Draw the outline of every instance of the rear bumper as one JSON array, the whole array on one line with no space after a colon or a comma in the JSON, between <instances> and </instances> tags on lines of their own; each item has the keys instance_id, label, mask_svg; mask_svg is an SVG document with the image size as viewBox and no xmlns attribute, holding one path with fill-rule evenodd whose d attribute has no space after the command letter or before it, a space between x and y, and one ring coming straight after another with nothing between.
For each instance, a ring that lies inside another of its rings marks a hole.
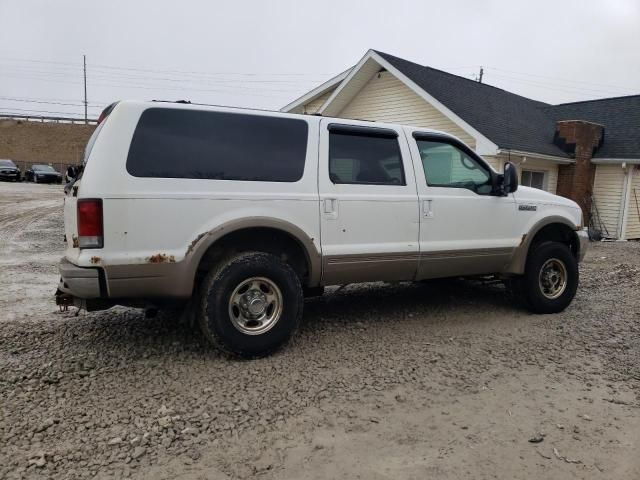
<instances>
[{"instance_id":1,"label":"rear bumper","mask_svg":"<svg viewBox=\"0 0 640 480\"><path fill-rule=\"evenodd\" d=\"M60 276L61 276L58 288L63 293L68 294L81 299L88 299L101 298L101 271L97 268L91 268L79 267L71 263L65 257L60 261L59 268Z\"/></svg>"},{"instance_id":2,"label":"rear bumper","mask_svg":"<svg viewBox=\"0 0 640 480\"><path fill-rule=\"evenodd\" d=\"M587 229L577 230L576 233L579 241L578 262L582 262L589 247L589 238L588 234Z\"/></svg>"},{"instance_id":3,"label":"rear bumper","mask_svg":"<svg viewBox=\"0 0 640 480\"><path fill-rule=\"evenodd\" d=\"M60 279L57 296L66 298L65 303L87 305L92 304L101 305L109 303L114 304L123 304L132 301L152 299L183 300L188 298L192 295L193 273L185 262L155 263L86 267L77 266L63 257L59 264Z\"/></svg>"}]
</instances>

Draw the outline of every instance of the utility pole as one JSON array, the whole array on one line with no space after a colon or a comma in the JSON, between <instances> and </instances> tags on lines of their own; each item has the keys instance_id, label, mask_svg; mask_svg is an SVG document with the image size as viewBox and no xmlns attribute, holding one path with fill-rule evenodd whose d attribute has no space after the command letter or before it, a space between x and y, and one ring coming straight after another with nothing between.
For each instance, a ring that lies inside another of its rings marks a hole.
<instances>
[{"instance_id":1,"label":"utility pole","mask_svg":"<svg viewBox=\"0 0 640 480\"><path fill-rule=\"evenodd\" d=\"M484 70L483 69L482 65L480 68L478 80L479 83L482 83Z\"/></svg>"},{"instance_id":2,"label":"utility pole","mask_svg":"<svg viewBox=\"0 0 640 480\"><path fill-rule=\"evenodd\" d=\"M87 99L87 87L86 66L86 55L83 55L83 63L84 85L84 110L85 124L88 124L88 120L87 107L88 106Z\"/></svg>"}]
</instances>

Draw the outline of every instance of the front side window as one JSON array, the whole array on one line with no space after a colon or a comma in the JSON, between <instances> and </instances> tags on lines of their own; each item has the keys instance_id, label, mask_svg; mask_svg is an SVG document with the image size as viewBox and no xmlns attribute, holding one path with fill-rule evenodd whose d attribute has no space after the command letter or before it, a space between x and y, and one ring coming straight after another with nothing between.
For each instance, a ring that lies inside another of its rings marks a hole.
<instances>
[{"instance_id":1,"label":"front side window","mask_svg":"<svg viewBox=\"0 0 640 480\"><path fill-rule=\"evenodd\" d=\"M538 171L522 170L521 179L521 185L535 188L543 190L544 188L545 175L544 172Z\"/></svg>"},{"instance_id":2,"label":"front side window","mask_svg":"<svg viewBox=\"0 0 640 480\"><path fill-rule=\"evenodd\" d=\"M274 182L296 182L302 178L305 164L308 135L307 121L289 118L186 109L150 108L143 112L133 136L126 164L127 170L131 175L138 177L182 178Z\"/></svg>"},{"instance_id":3,"label":"front side window","mask_svg":"<svg viewBox=\"0 0 640 480\"><path fill-rule=\"evenodd\" d=\"M335 184L405 185L405 178L397 136L369 134L354 131L342 130L329 131L329 170L330 180Z\"/></svg>"},{"instance_id":4,"label":"front side window","mask_svg":"<svg viewBox=\"0 0 640 480\"><path fill-rule=\"evenodd\" d=\"M428 186L438 187L461 188L469 189L479 194L489 194L492 190L491 176L486 166L453 145L435 140L427 140L417 139L417 144Z\"/></svg>"}]
</instances>

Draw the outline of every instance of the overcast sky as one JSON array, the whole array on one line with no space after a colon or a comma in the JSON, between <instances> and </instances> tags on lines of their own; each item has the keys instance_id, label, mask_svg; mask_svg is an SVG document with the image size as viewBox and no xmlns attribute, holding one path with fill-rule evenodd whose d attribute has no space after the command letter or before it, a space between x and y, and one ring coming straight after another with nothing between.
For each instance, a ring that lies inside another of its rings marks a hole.
<instances>
[{"instance_id":1,"label":"overcast sky","mask_svg":"<svg viewBox=\"0 0 640 480\"><path fill-rule=\"evenodd\" d=\"M40 111L82 114L82 55L87 54L89 115L96 118L102 106L116 99L187 99L196 102L278 109L325 80L356 63L371 48L470 78L484 66L484 82L539 100L555 103L640 93L640 1L636 0L425 1L285 0L172 1L0 0L0 112Z\"/></svg>"}]
</instances>

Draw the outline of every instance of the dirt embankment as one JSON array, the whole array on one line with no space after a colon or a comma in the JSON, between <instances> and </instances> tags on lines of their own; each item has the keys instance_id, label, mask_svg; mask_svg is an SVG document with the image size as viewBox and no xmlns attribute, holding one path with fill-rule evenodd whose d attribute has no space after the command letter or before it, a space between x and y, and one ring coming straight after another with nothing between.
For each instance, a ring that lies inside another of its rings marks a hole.
<instances>
[{"instance_id":1,"label":"dirt embankment","mask_svg":"<svg viewBox=\"0 0 640 480\"><path fill-rule=\"evenodd\" d=\"M52 164L57 170L62 171L69 165L80 163L86 143L96 127L95 125L69 124L46 122L41 123L28 121L0 120L0 159L11 159L24 171L29 165L36 163Z\"/></svg>"}]
</instances>

